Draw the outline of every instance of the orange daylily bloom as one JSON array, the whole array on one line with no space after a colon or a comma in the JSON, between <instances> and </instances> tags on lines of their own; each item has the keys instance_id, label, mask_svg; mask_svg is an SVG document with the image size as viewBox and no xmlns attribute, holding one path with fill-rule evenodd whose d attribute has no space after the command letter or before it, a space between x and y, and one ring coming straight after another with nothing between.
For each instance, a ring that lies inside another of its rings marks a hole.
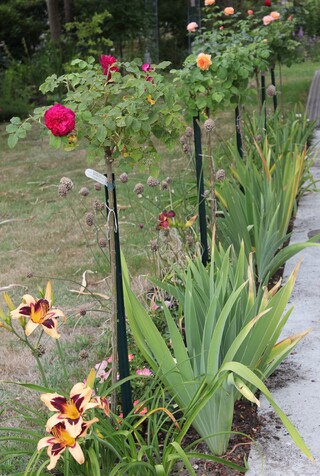
<instances>
[{"instance_id":1,"label":"orange daylily bloom","mask_svg":"<svg viewBox=\"0 0 320 476\"><path fill-rule=\"evenodd\" d=\"M35 299L32 295L27 294L22 297L22 304L16 309L11 311L11 317L12 319L29 317L30 318L26 326L25 332L28 337L40 324L47 334L56 339L60 337L57 331L58 324L56 318L61 317L65 317L63 311L51 307L52 297L52 291L51 282L48 282L45 293L45 297L40 299Z\"/></svg>"},{"instance_id":2,"label":"orange daylily bloom","mask_svg":"<svg viewBox=\"0 0 320 476\"><path fill-rule=\"evenodd\" d=\"M212 63L211 59L211 55L206 54L204 53L200 53L197 57L197 65L200 69L204 71L209 69L209 68Z\"/></svg>"},{"instance_id":3,"label":"orange daylily bloom","mask_svg":"<svg viewBox=\"0 0 320 476\"><path fill-rule=\"evenodd\" d=\"M83 422L82 415L88 409L97 407L99 403L94 401L90 401L93 391L94 390L83 383L78 383L71 388L69 400L64 396L54 393L41 394L40 398L50 411L54 411L56 412L47 422L47 431L50 432L54 426L62 422L65 424L66 431L74 438L80 433Z\"/></svg>"},{"instance_id":4,"label":"orange daylily bloom","mask_svg":"<svg viewBox=\"0 0 320 476\"><path fill-rule=\"evenodd\" d=\"M98 421L97 417L82 423L79 433L75 436L72 436L66 429L65 423L61 422L56 425L50 430L51 436L42 438L38 443L37 447L38 451L48 446L47 453L50 459L50 463L47 467L48 471L54 469L62 453L68 448L71 454L79 464L83 464L85 460L82 450L77 440L78 438L86 436L88 430L92 424Z\"/></svg>"}]
</instances>

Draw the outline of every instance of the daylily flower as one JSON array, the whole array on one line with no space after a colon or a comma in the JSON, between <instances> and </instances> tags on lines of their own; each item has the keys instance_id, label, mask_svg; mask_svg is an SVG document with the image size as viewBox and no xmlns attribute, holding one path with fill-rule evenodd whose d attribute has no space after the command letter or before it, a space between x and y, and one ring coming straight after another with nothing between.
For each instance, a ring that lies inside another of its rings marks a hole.
<instances>
[{"instance_id":1,"label":"daylily flower","mask_svg":"<svg viewBox=\"0 0 320 476\"><path fill-rule=\"evenodd\" d=\"M224 10L224 14L227 16L233 15L234 13L234 8L232 7L226 7Z\"/></svg>"},{"instance_id":2,"label":"daylily flower","mask_svg":"<svg viewBox=\"0 0 320 476\"><path fill-rule=\"evenodd\" d=\"M204 53L200 53L197 57L197 65L200 69L204 71L209 69L209 68L212 63L211 59L211 55L206 54Z\"/></svg>"},{"instance_id":3,"label":"daylily flower","mask_svg":"<svg viewBox=\"0 0 320 476\"><path fill-rule=\"evenodd\" d=\"M81 430L83 422L82 415L88 409L97 407L99 403L90 400L93 392L92 388L88 387L83 383L77 383L71 390L69 399L56 393L41 394L40 398L50 411L54 411L56 412L47 422L47 431L50 432L53 427L62 422L64 422L66 430L73 438L77 437Z\"/></svg>"},{"instance_id":4,"label":"daylily flower","mask_svg":"<svg viewBox=\"0 0 320 476\"><path fill-rule=\"evenodd\" d=\"M95 418L82 424L79 432L76 436L72 436L66 429L65 423L61 422L56 425L50 430L51 436L42 438L38 443L37 447L38 451L48 446L47 453L50 459L50 463L47 467L48 471L54 469L62 453L68 448L71 454L79 464L83 464L85 460L82 450L77 440L79 438L84 437L92 424L99 420Z\"/></svg>"},{"instance_id":5,"label":"daylily flower","mask_svg":"<svg viewBox=\"0 0 320 476\"><path fill-rule=\"evenodd\" d=\"M102 397L98 396L92 399L92 402L97 403L97 408L102 409L107 417L110 417L110 406L109 401L106 397Z\"/></svg>"},{"instance_id":6,"label":"daylily flower","mask_svg":"<svg viewBox=\"0 0 320 476\"><path fill-rule=\"evenodd\" d=\"M187 29L189 33L193 33L196 32L197 28L198 28L198 24L195 22L191 22L187 25Z\"/></svg>"},{"instance_id":7,"label":"daylily flower","mask_svg":"<svg viewBox=\"0 0 320 476\"><path fill-rule=\"evenodd\" d=\"M175 212L171 210L171 211L164 210L159 216L159 221L158 228L161 228L168 229L171 223L172 223L170 219L171 217L172 219L175 215Z\"/></svg>"},{"instance_id":8,"label":"daylily flower","mask_svg":"<svg viewBox=\"0 0 320 476\"><path fill-rule=\"evenodd\" d=\"M56 318L61 317L65 317L63 312L59 309L51 308L52 296L52 291L51 282L48 282L45 293L45 297L36 300L35 298L28 294L24 295L22 298L22 304L16 309L10 312L11 318L14 319L24 317L29 317L30 319L27 324L25 329L25 333L28 337L40 324L47 334L56 339L60 337L57 331L58 324Z\"/></svg>"},{"instance_id":9,"label":"daylily flower","mask_svg":"<svg viewBox=\"0 0 320 476\"><path fill-rule=\"evenodd\" d=\"M108 361L104 360L103 361L95 365L95 369L97 370L96 374L96 378L100 378L100 383L103 383L109 376L111 372L111 368L109 371L105 371L108 365Z\"/></svg>"}]
</instances>

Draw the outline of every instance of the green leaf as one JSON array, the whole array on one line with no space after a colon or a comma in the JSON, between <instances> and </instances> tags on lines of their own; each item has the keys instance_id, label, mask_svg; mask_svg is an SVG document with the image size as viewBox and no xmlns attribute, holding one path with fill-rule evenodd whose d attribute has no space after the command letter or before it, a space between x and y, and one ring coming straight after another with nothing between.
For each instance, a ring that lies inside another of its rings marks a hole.
<instances>
[{"instance_id":1,"label":"green leaf","mask_svg":"<svg viewBox=\"0 0 320 476\"><path fill-rule=\"evenodd\" d=\"M13 149L16 145L18 141L18 136L15 134L11 134L8 138L8 145L10 149Z\"/></svg>"}]
</instances>

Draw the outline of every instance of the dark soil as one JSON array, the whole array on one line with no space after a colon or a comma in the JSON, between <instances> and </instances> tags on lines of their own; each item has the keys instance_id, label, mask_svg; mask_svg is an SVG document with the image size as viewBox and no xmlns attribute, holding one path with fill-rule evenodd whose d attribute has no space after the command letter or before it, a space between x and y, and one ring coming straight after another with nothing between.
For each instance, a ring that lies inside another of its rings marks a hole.
<instances>
[{"instance_id":1,"label":"dark soil","mask_svg":"<svg viewBox=\"0 0 320 476\"><path fill-rule=\"evenodd\" d=\"M235 403L235 407L232 431L237 432L242 434L235 434L231 436L226 454L221 457L232 463L245 467L246 462L250 451L250 447L259 433L263 424L262 419L257 416L256 405L244 400L240 400ZM244 471L240 471L227 467L226 465L202 459L194 459L192 465L196 474L202 476L206 475L227 476L238 476L242 475ZM195 431L191 429L184 442L187 445L199 438ZM207 446L201 442L195 450L201 453L210 453ZM189 472L182 466L176 468L176 475L188 476Z\"/></svg>"}]
</instances>

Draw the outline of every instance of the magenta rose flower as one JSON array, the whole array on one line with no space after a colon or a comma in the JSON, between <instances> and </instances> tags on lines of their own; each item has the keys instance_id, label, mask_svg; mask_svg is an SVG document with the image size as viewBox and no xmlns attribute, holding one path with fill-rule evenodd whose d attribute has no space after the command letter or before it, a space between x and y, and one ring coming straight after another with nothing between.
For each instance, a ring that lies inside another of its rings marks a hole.
<instances>
[{"instance_id":1,"label":"magenta rose flower","mask_svg":"<svg viewBox=\"0 0 320 476\"><path fill-rule=\"evenodd\" d=\"M45 126L51 131L54 136L66 136L74 130L75 126L75 113L70 109L60 104L56 104L47 110L44 114Z\"/></svg>"},{"instance_id":2,"label":"magenta rose flower","mask_svg":"<svg viewBox=\"0 0 320 476\"><path fill-rule=\"evenodd\" d=\"M107 76L107 80L109 81L111 77L111 73L114 72L118 72L120 71L118 67L115 63L116 63L117 59L111 55L101 55L100 60L100 65L102 66L103 70L103 74Z\"/></svg>"}]
</instances>

